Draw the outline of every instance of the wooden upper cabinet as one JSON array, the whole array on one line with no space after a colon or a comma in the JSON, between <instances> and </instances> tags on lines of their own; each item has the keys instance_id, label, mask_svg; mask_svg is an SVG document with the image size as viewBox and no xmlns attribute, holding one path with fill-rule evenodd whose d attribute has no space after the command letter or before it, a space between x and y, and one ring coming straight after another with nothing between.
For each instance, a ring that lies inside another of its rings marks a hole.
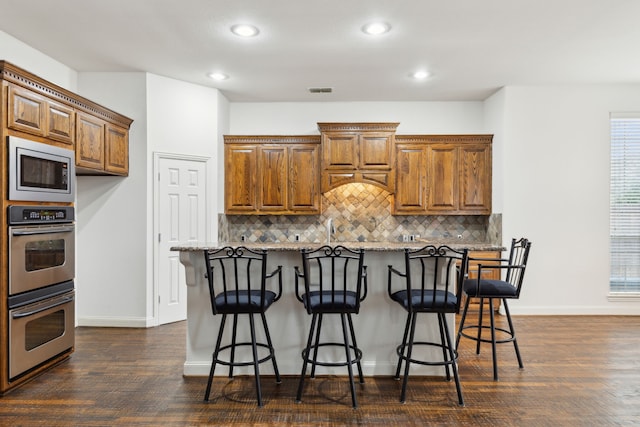
<instances>
[{"instance_id":1,"label":"wooden upper cabinet","mask_svg":"<svg viewBox=\"0 0 640 427\"><path fill-rule=\"evenodd\" d=\"M427 183L428 189L427 210L432 212L447 211L458 211L458 149L457 145L441 144L429 145L427 153L428 163L427 169L428 173Z\"/></svg>"},{"instance_id":2,"label":"wooden upper cabinet","mask_svg":"<svg viewBox=\"0 0 640 427\"><path fill-rule=\"evenodd\" d=\"M129 171L128 129L110 123L87 113L78 112L76 120L76 167L78 174L97 175L114 175L127 176Z\"/></svg>"},{"instance_id":3,"label":"wooden upper cabinet","mask_svg":"<svg viewBox=\"0 0 640 427\"><path fill-rule=\"evenodd\" d=\"M129 161L129 129L133 120L128 118L41 78L6 61L0 61L0 82L6 90L6 102L0 109L3 115L2 120L10 134L27 133L36 136L35 140L56 145L66 144L76 152L76 175L128 175Z\"/></svg>"},{"instance_id":4,"label":"wooden upper cabinet","mask_svg":"<svg viewBox=\"0 0 640 427\"><path fill-rule=\"evenodd\" d=\"M311 136L225 136L225 214L288 214L295 215L320 213L319 170L319 137Z\"/></svg>"},{"instance_id":5,"label":"wooden upper cabinet","mask_svg":"<svg viewBox=\"0 0 640 427\"><path fill-rule=\"evenodd\" d=\"M58 103L31 91L17 86L8 85L8 112L7 123L9 128L19 131L47 138L72 145L74 141L75 131L75 112L71 107Z\"/></svg>"},{"instance_id":6,"label":"wooden upper cabinet","mask_svg":"<svg viewBox=\"0 0 640 427\"><path fill-rule=\"evenodd\" d=\"M318 123L318 127L321 133L322 143L322 192L327 191L344 184L355 182L364 182L379 186L390 192L394 191L395 176L394 167L394 160L395 130L399 123Z\"/></svg>"},{"instance_id":7,"label":"wooden upper cabinet","mask_svg":"<svg viewBox=\"0 0 640 427\"><path fill-rule=\"evenodd\" d=\"M236 214L253 213L257 212L257 189L256 180L258 161L258 145L225 145L225 212L231 214Z\"/></svg>"},{"instance_id":8,"label":"wooden upper cabinet","mask_svg":"<svg viewBox=\"0 0 640 427\"><path fill-rule=\"evenodd\" d=\"M110 173L120 175L128 175L129 169L129 149L128 132L125 128L107 123L105 130L105 157L104 170Z\"/></svg>"},{"instance_id":9,"label":"wooden upper cabinet","mask_svg":"<svg viewBox=\"0 0 640 427\"><path fill-rule=\"evenodd\" d=\"M396 189L394 197L394 214L421 214L427 211L427 204L426 200L427 188L427 146L419 144L396 144Z\"/></svg>"},{"instance_id":10,"label":"wooden upper cabinet","mask_svg":"<svg viewBox=\"0 0 640 427\"><path fill-rule=\"evenodd\" d=\"M320 198L319 144L301 144L289 146L289 178L288 207L290 211L300 213L319 214L321 209Z\"/></svg>"},{"instance_id":11,"label":"wooden upper cabinet","mask_svg":"<svg viewBox=\"0 0 640 427\"><path fill-rule=\"evenodd\" d=\"M394 157L393 149L394 147L394 132L367 132L360 135L359 148L359 168L369 170L391 170Z\"/></svg>"},{"instance_id":12,"label":"wooden upper cabinet","mask_svg":"<svg viewBox=\"0 0 640 427\"><path fill-rule=\"evenodd\" d=\"M99 171L104 170L105 160L105 122L91 115L83 113L77 113L76 140L76 166L79 168L86 168Z\"/></svg>"},{"instance_id":13,"label":"wooden upper cabinet","mask_svg":"<svg viewBox=\"0 0 640 427\"><path fill-rule=\"evenodd\" d=\"M477 144L464 145L459 148L460 182L459 181L460 195L459 210L467 212L473 212L479 214L490 214L492 209L491 207L492 199L492 155L491 144L483 143L485 144Z\"/></svg>"},{"instance_id":14,"label":"wooden upper cabinet","mask_svg":"<svg viewBox=\"0 0 640 427\"><path fill-rule=\"evenodd\" d=\"M68 144L73 145L75 138L75 112L72 108L62 104L49 101L47 104L46 124L47 124L45 136L51 139Z\"/></svg>"},{"instance_id":15,"label":"wooden upper cabinet","mask_svg":"<svg viewBox=\"0 0 640 427\"><path fill-rule=\"evenodd\" d=\"M258 210L267 212L272 211L283 212L287 210L287 186L288 182L287 146L273 146L267 145L259 147L259 163L258 167L260 183L259 188Z\"/></svg>"},{"instance_id":16,"label":"wooden upper cabinet","mask_svg":"<svg viewBox=\"0 0 640 427\"><path fill-rule=\"evenodd\" d=\"M20 87L9 85L8 90L8 127L17 130L40 136L45 136L45 122L47 106L44 97Z\"/></svg>"},{"instance_id":17,"label":"wooden upper cabinet","mask_svg":"<svg viewBox=\"0 0 640 427\"><path fill-rule=\"evenodd\" d=\"M491 180L492 170L491 135L396 135L396 184L393 209L393 214L400 215L486 215L491 213L492 184Z\"/></svg>"},{"instance_id":18,"label":"wooden upper cabinet","mask_svg":"<svg viewBox=\"0 0 640 427\"><path fill-rule=\"evenodd\" d=\"M323 169L352 170L357 169L359 165L358 158L358 135L353 133L329 132L322 135L323 159Z\"/></svg>"}]
</instances>

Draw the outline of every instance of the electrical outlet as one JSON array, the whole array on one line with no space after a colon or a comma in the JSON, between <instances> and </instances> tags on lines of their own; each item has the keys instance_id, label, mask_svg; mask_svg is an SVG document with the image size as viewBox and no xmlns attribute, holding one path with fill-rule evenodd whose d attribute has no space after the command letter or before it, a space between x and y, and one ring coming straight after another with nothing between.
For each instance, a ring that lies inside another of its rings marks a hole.
<instances>
[{"instance_id":1,"label":"electrical outlet","mask_svg":"<svg viewBox=\"0 0 640 427\"><path fill-rule=\"evenodd\" d=\"M240 238L241 242L246 242L246 237L245 235L241 235Z\"/></svg>"},{"instance_id":2,"label":"electrical outlet","mask_svg":"<svg viewBox=\"0 0 640 427\"><path fill-rule=\"evenodd\" d=\"M406 235L402 235L402 241L404 242L408 242L409 240L409 236L405 234Z\"/></svg>"},{"instance_id":3,"label":"electrical outlet","mask_svg":"<svg viewBox=\"0 0 640 427\"><path fill-rule=\"evenodd\" d=\"M294 234L294 240L295 242L299 242L300 240L300 234Z\"/></svg>"},{"instance_id":4,"label":"electrical outlet","mask_svg":"<svg viewBox=\"0 0 640 427\"><path fill-rule=\"evenodd\" d=\"M410 234L409 239L411 242L415 242L415 235L411 235Z\"/></svg>"}]
</instances>

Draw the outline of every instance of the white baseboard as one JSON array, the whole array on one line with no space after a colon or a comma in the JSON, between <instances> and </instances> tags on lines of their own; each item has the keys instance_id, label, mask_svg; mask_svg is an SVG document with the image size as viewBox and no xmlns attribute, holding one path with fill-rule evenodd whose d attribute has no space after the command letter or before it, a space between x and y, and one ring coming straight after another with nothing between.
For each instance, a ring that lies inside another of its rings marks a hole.
<instances>
[{"instance_id":1,"label":"white baseboard","mask_svg":"<svg viewBox=\"0 0 640 427\"><path fill-rule=\"evenodd\" d=\"M640 315L640 306L637 302L633 303L626 302L625 304L610 304L606 306L525 306L509 304L510 313L513 315L578 315L582 316L597 315L618 315L633 316ZM504 312L501 307L501 312Z\"/></svg>"},{"instance_id":2,"label":"white baseboard","mask_svg":"<svg viewBox=\"0 0 640 427\"><path fill-rule=\"evenodd\" d=\"M77 326L100 327L119 327L142 328L146 328L155 326L155 322L153 318L138 318L116 317L77 317L76 322Z\"/></svg>"},{"instance_id":3,"label":"white baseboard","mask_svg":"<svg viewBox=\"0 0 640 427\"><path fill-rule=\"evenodd\" d=\"M363 375L368 376L388 376L395 374L396 364L388 362L362 361ZM183 376L208 376L211 365L211 361L186 361L183 366ZM443 368L438 366L424 366L413 364L411 366L411 373L415 375L423 375L436 376L443 375ZM302 360L296 363L278 363L278 368L281 375L292 375L299 376L302 366ZM347 371L346 367L317 367L317 375L347 375ZM260 373L266 375L274 375L272 366L269 361L260 365ZM240 367L234 369L234 375L253 374L253 367ZM215 376L224 376L228 375L228 368L225 366L216 367ZM307 376L310 371L310 365L307 370ZM358 372L354 368L354 373Z\"/></svg>"}]
</instances>

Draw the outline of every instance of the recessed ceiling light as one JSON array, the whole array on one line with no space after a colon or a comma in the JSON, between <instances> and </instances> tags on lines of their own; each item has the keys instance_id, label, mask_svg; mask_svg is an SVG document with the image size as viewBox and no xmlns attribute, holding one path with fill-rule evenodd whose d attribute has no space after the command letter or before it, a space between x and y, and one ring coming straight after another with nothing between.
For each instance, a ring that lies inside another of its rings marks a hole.
<instances>
[{"instance_id":1,"label":"recessed ceiling light","mask_svg":"<svg viewBox=\"0 0 640 427\"><path fill-rule=\"evenodd\" d=\"M411 75L414 79L421 80L426 79L428 76L429 78L429 73L427 71L423 70L419 70L411 74Z\"/></svg>"},{"instance_id":2,"label":"recessed ceiling light","mask_svg":"<svg viewBox=\"0 0 640 427\"><path fill-rule=\"evenodd\" d=\"M242 37L251 37L256 36L259 32L258 28L252 25L244 24L239 24L231 26L231 31L236 35Z\"/></svg>"},{"instance_id":3,"label":"recessed ceiling light","mask_svg":"<svg viewBox=\"0 0 640 427\"><path fill-rule=\"evenodd\" d=\"M390 31L390 25L384 22L374 22L366 24L362 27L362 31L366 34L371 35L378 35L383 34Z\"/></svg>"},{"instance_id":4,"label":"recessed ceiling light","mask_svg":"<svg viewBox=\"0 0 640 427\"><path fill-rule=\"evenodd\" d=\"M229 76L223 73L217 72L213 72L208 74L209 77L215 80L221 81L229 78Z\"/></svg>"}]
</instances>

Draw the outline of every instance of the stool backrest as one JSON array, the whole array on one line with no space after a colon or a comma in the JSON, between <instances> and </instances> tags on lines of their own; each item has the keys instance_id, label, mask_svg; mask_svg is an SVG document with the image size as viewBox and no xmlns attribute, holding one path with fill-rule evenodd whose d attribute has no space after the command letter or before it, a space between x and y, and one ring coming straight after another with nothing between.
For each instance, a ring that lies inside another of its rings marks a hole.
<instances>
[{"instance_id":1,"label":"stool backrest","mask_svg":"<svg viewBox=\"0 0 640 427\"><path fill-rule=\"evenodd\" d=\"M240 296L241 292L259 291L262 308L264 308L267 272L267 251L260 249L250 249L244 246L234 247L228 246L220 249L205 251L206 271L213 314L217 314L215 299L220 294L226 307L241 300Z\"/></svg>"},{"instance_id":2,"label":"stool backrest","mask_svg":"<svg viewBox=\"0 0 640 427\"><path fill-rule=\"evenodd\" d=\"M461 298L462 284L467 274L468 264L468 256L467 249L456 250L444 245L438 247L429 245L419 249L405 249L406 286L408 295L418 294L419 302L413 306L426 308L433 307L434 311L438 308L446 307L446 311L458 312Z\"/></svg>"},{"instance_id":3,"label":"stool backrest","mask_svg":"<svg viewBox=\"0 0 640 427\"><path fill-rule=\"evenodd\" d=\"M354 292L356 296L356 302L355 313L359 308L359 304L366 296L366 278L365 268L363 263L364 255L364 249L350 249L341 245L333 246L326 245L314 250L305 249L301 250L302 262L302 272L296 272L296 294L299 300L304 302L308 312L311 313L310 309L311 305L310 297L312 292L328 293L332 305L338 301L345 301L348 292ZM304 281L304 295L298 289L298 280L299 276Z\"/></svg>"},{"instance_id":4,"label":"stool backrest","mask_svg":"<svg viewBox=\"0 0 640 427\"><path fill-rule=\"evenodd\" d=\"M518 297L521 289L525 272L529 254L531 243L528 239L524 238L517 239L513 238L511 244L509 256L506 267L505 278L504 280L516 288L516 297Z\"/></svg>"}]
</instances>

